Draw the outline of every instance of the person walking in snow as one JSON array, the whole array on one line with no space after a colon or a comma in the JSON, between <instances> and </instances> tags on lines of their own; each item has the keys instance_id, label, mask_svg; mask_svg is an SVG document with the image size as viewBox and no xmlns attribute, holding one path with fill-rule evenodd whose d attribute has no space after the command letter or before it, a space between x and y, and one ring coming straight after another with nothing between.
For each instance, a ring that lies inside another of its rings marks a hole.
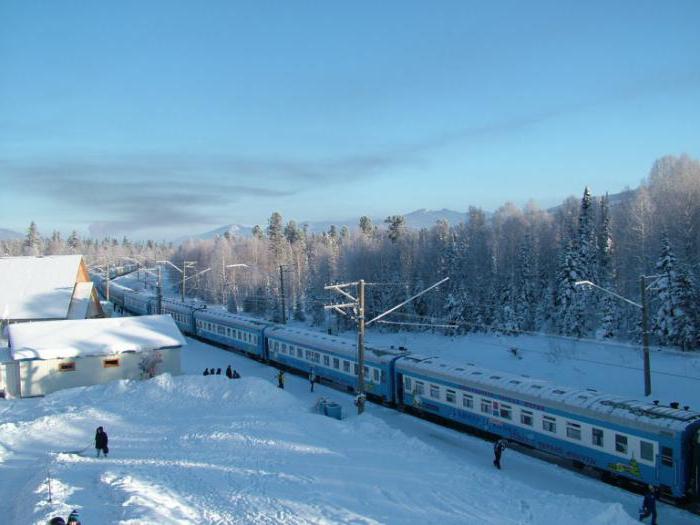
<instances>
[{"instance_id":1,"label":"person walking in snow","mask_svg":"<svg viewBox=\"0 0 700 525\"><path fill-rule=\"evenodd\" d=\"M97 428L95 438L95 447L97 451L96 457L100 457L101 451L105 458L109 452L108 445L108 436L104 431L102 426Z\"/></svg>"},{"instance_id":2,"label":"person walking in snow","mask_svg":"<svg viewBox=\"0 0 700 525\"><path fill-rule=\"evenodd\" d=\"M277 376L278 384L278 388L284 389L284 380L285 380L284 376L284 372L283 370L279 370Z\"/></svg>"},{"instance_id":3,"label":"person walking in snow","mask_svg":"<svg viewBox=\"0 0 700 525\"><path fill-rule=\"evenodd\" d=\"M221 375L222 371L221 368L217 368L216 375Z\"/></svg>"},{"instance_id":4,"label":"person walking in snow","mask_svg":"<svg viewBox=\"0 0 700 525\"><path fill-rule=\"evenodd\" d=\"M74 509L70 514L68 518L67 525L81 525L80 522L78 511Z\"/></svg>"},{"instance_id":5,"label":"person walking in snow","mask_svg":"<svg viewBox=\"0 0 700 525\"><path fill-rule=\"evenodd\" d=\"M650 516L652 517L651 525L657 525L657 513L656 506L657 494L654 487L650 484L647 491L644 496L642 507L640 510L639 521L642 521L646 518Z\"/></svg>"},{"instance_id":6,"label":"person walking in snow","mask_svg":"<svg viewBox=\"0 0 700 525\"><path fill-rule=\"evenodd\" d=\"M226 369L225 374L229 379L233 379L234 375L232 370L231 365L228 365Z\"/></svg>"},{"instance_id":7,"label":"person walking in snow","mask_svg":"<svg viewBox=\"0 0 700 525\"><path fill-rule=\"evenodd\" d=\"M203 374L204 376L208 376L209 375L209 371L208 368L205 368Z\"/></svg>"},{"instance_id":8,"label":"person walking in snow","mask_svg":"<svg viewBox=\"0 0 700 525\"><path fill-rule=\"evenodd\" d=\"M310 370L309 375L310 388L310 392L314 392L314 384L316 380L316 375L314 371L313 366Z\"/></svg>"},{"instance_id":9,"label":"person walking in snow","mask_svg":"<svg viewBox=\"0 0 700 525\"><path fill-rule=\"evenodd\" d=\"M237 379L241 377L241 376L234 368L233 373L233 379Z\"/></svg>"},{"instance_id":10,"label":"person walking in snow","mask_svg":"<svg viewBox=\"0 0 700 525\"><path fill-rule=\"evenodd\" d=\"M494 454L495 458L493 462L495 466L499 469L501 469L501 465L500 462L503 451L507 446L507 441L504 439L499 439L494 445Z\"/></svg>"}]
</instances>

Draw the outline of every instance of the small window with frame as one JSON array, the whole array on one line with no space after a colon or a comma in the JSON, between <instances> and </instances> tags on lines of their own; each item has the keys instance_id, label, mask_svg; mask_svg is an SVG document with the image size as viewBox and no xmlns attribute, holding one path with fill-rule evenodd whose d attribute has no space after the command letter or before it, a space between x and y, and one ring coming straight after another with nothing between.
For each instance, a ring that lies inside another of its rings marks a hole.
<instances>
[{"instance_id":1,"label":"small window with frame","mask_svg":"<svg viewBox=\"0 0 700 525\"><path fill-rule=\"evenodd\" d=\"M628 454L628 439L625 435L617 434L615 436L615 448L616 452L623 454Z\"/></svg>"},{"instance_id":2,"label":"small window with frame","mask_svg":"<svg viewBox=\"0 0 700 525\"><path fill-rule=\"evenodd\" d=\"M456 399L456 392L453 390L447 389L446 392L446 401L449 403L455 403Z\"/></svg>"},{"instance_id":3,"label":"small window with frame","mask_svg":"<svg viewBox=\"0 0 700 525\"><path fill-rule=\"evenodd\" d=\"M550 416L543 416L542 425L543 430L548 432L555 433L556 433L556 419Z\"/></svg>"},{"instance_id":4,"label":"small window with frame","mask_svg":"<svg viewBox=\"0 0 700 525\"><path fill-rule=\"evenodd\" d=\"M103 366L104 368L108 368L119 367L121 361L117 358L110 358L112 359L107 359L103 360Z\"/></svg>"},{"instance_id":5,"label":"small window with frame","mask_svg":"<svg viewBox=\"0 0 700 525\"><path fill-rule=\"evenodd\" d=\"M662 465L669 467L673 467L674 463L673 458L673 452L672 448L663 446L665 447L661 447Z\"/></svg>"},{"instance_id":6,"label":"small window with frame","mask_svg":"<svg viewBox=\"0 0 700 525\"><path fill-rule=\"evenodd\" d=\"M464 408L473 409L474 404L473 401L473 396L467 394L463 394L462 399L462 404Z\"/></svg>"},{"instance_id":7,"label":"small window with frame","mask_svg":"<svg viewBox=\"0 0 700 525\"><path fill-rule=\"evenodd\" d=\"M440 399L440 387L436 385L432 384L430 386L430 397L434 399Z\"/></svg>"},{"instance_id":8,"label":"small window with frame","mask_svg":"<svg viewBox=\"0 0 700 525\"><path fill-rule=\"evenodd\" d=\"M521 410L520 418L521 422L521 424L528 426L533 426L534 422L533 413L529 411L525 410Z\"/></svg>"},{"instance_id":9,"label":"small window with frame","mask_svg":"<svg viewBox=\"0 0 700 525\"><path fill-rule=\"evenodd\" d=\"M566 431L567 437L571 439L577 440L581 440L581 425L577 423L567 422Z\"/></svg>"},{"instance_id":10,"label":"small window with frame","mask_svg":"<svg viewBox=\"0 0 700 525\"><path fill-rule=\"evenodd\" d=\"M604 433L603 429L596 428L592 428L592 444L599 447L604 447Z\"/></svg>"},{"instance_id":11,"label":"small window with frame","mask_svg":"<svg viewBox=\"0 0 700 525\"><path fill-rule=\"evenodd\" d=\"M653 443L647 441L641 440L640 443L640 458L645 461L654 462L654 448Z\"/></svg>"},{"instance_id":12,"label":"small window with frame","mask_svg":"<svg viewBox=\"0 0 700 525\"><path fill-rule=\"evenodd\" d=\"M73 362L63 362L59 364L59 371L64 372L75 371L76 369L76 364L73 360Z\"/></svg>"},{"instance_id":13,"label":"small window with frame","mask_svg":"<svg viewBox=\"0 0 700 525\"><path fill-rule=\"evenodd\" d=\"M407 377L404 376L403 380L404 384L404 390L408 392L410 392L412 389L412 382L411 378Z\"/></svg>"}]
</instances>

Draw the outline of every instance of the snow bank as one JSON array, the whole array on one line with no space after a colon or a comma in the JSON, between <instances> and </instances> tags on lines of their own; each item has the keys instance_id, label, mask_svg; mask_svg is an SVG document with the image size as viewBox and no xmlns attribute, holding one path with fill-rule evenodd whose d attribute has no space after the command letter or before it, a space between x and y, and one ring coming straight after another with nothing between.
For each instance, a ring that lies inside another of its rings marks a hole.
<instances>
[{"instance_id":1,"label":"snow bank","mask_svg":"<svg viewBox=\"0 0 700 525\"><path fill-rule=\"evenodd\" d=\"M339 421L310 412L311 404L263 379L250 377L232 381L222 376L161 376L145 382L124 381L58 392L34 403L15 402L0 429L0 442L7 446L0 466L16 497L4 513L7 523L45 523L48 518L78 508L84 523L162 524L177 523L431 523L623 525L635 523L619 505L583 498L532 488L488 467L456 461L438 447L404 433L369 413ZM110 436L110 456L106 459L93 458L92 437L96 426L103 425ZM46 467L51 471L53 503L47 504ZM32 456L31 468L13 471L9 467L22 464L25 457Z\"/></svg>"}]
</instances>

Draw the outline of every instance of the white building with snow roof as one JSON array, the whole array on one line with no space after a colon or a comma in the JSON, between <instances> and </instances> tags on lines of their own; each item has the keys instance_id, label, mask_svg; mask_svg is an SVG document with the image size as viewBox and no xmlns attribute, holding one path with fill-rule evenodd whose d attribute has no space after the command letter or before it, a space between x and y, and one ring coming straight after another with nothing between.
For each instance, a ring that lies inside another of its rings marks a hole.
<instances>
[{"instance_id":1,"label":"white building with snow roof","mask_svg":"<svg viewBox=\"0 0 700 525\"><path fill-rule=\"evenodd\" d=\"M187 343L169 314L149 316L23 323L8 325L9 347L0 353L0 390L8 397L27 397L42 396L61 389L98 384L120 379L145 379L161 373L181 374L181 347Z\"/></svg>"},{"instance_id":2,"label":"white building with snow roof","mask_svg":"<svg viewBox=\"0 0 700 525\"><path fill-rule=\"evenodd\" d=\"M40 257L0 257L0 319L6 324L15 322L104 317L96 291L90 278L84 261L81 255L57 255Z\"/></svg>"}]
</instances>

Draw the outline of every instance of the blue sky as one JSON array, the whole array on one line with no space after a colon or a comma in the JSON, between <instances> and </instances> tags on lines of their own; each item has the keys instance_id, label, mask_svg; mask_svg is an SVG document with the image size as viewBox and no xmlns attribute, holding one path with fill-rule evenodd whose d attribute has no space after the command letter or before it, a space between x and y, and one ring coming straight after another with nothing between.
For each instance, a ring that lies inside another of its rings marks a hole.
<instances>
[{"instance_id":1,"label":"blue sky","mask_svg":"<svg viewBox=\"0 0 700 525\"><path fill-rule=\"evenodd\" d=\"M90 2L1 0L0 17L0 226L22 231L34 219L42 231L77 229L85 234L164 238L204 231L226 223L263 224L274 210L299 221L387 215L422 208L447 208L462 211L472 204L493 210L508 200L521 204L531 198L546 207L589 186L596 195L637 186L656 158L666 154L700 155L700 1L533 2L511 1L200 2L152 1Z\"/></svg>"}]
</instances>

